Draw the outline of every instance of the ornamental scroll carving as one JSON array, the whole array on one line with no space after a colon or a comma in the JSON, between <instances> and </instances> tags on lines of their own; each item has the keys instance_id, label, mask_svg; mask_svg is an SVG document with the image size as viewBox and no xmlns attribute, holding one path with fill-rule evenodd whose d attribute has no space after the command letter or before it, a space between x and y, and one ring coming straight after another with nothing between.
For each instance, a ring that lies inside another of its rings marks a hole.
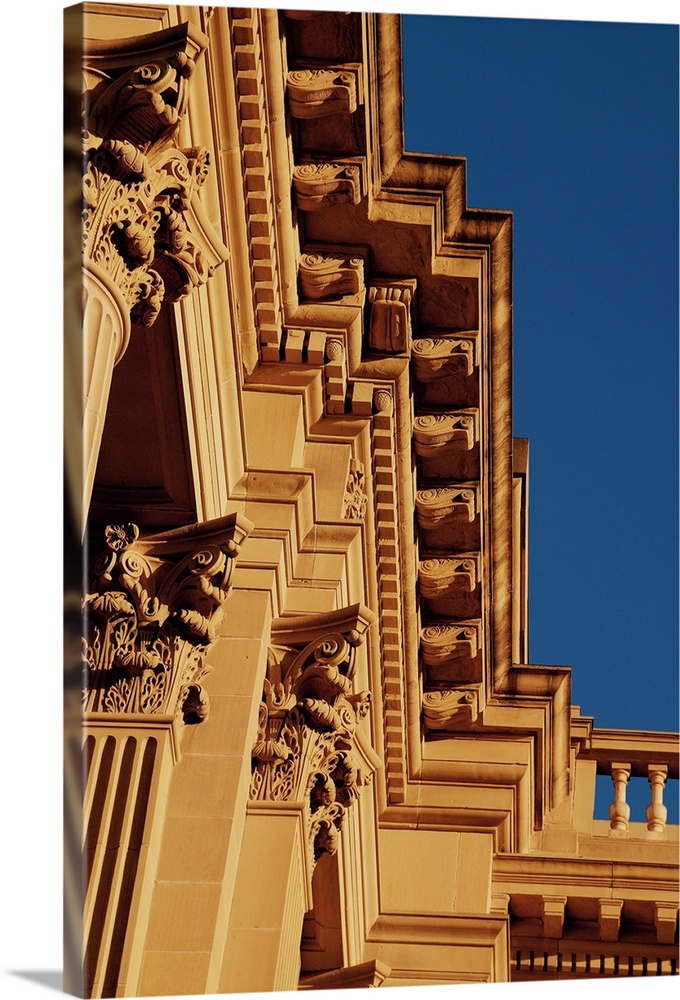
<instances>
[{"instance_id":1,"label":"ornamental scroll carving","mask_svg":"<svg viewBox=\"0 0 680 1000\"><path fill-rule=\"evenodd\" d=\"M302 254L299 264L299 278L302 295L307 299L317 301L345 295L355 295L364 292L364 264L362 258L328 253L311 252Z\"/></svg>"},{"instance_id":2,"label":"ornamental scroll carving","mask_svg":"<svg viewBox=\"0 0 680 1000\"><path fill-rule=\"evenodd\" d=\"M360 67L348 65L334 68L313 68L296 69L289 72L287 79L287 94L290 113L293 117L305 119L318 118L341 113L353 113L357 110L360 88Z\"/></svg>"},{"instance_id":3,"label":"ornamental scroll carving","mask_svg":"<svg viewBox=\"0 0 680 1000\"><path fill-rule=\"evenodd\" d=\"M340 627L316 636L301 649L286 644L271 647L262 701L259 709L258 734L252 753L251 800L303 802L304 808L310 870L323 853L335 854L345 813L359 797L362 789L370 780L379 762L362 732L362 723L370 709L370 691L353 692L356 652L373 617L366 609L348 609L349 613L331 613L328 624ZM282 619L288 630L288 640L295 620ZM333 622L340 616L346 620Z\"/></svg>"},{"instance_id":4,"label":"ornamental scroll carving","mask_svg":"<svg viewBox=\"0 0 680 1000\"><path fill-rule=\"evenodd\" d=\"M433 528L448 522L462 522L471 523L475 520L477 505L477 491L474 484L451 488L434 488L416 491L416 507L419 526L423 528Z\"/></svg>"},{"instance_id":5,"label":"ornamental scroll carving","mask_svg":"<svg viewBox=\"0 0 680 1000\"><path fill-rule=\"evenodd\" d=\"M84 601L84 674L83 703L85 712L160 714L178 716L187 725L204 721L210 706L201 682L208 670L203 662L224 612L223 606L230 589L234 561L252 525L245 517L235 514L199 525L142 538L135 524L111 524L105 530L105 550L91 564L88 588Z\"/></svg>"},{"instance_id":6,"label":"ornamental scroll carving","mask_svg":"<svg viewBox=\"0 0 680 1000\"><path fill-rule=\"evenodd\" d=\"M419 338L413 342L412 353L413 366L415 377L423 383L454 375L471 376L474 370L475 362L475 342L471 339Z\"/></svg>"},{"instance_id":7,"label":"ornamental scroll carving","mask_svg":"<svg viewBox=\"0 0 680 1000\"><path fill-rule=\"evenodd\" d=\"M422 561L419 565L419 587L421 595L428 599L435 599L451 592L473 592L478 580L478 556L472 553L450 558L433 558Z\"/></svg>"},{"instance_id":8,"label":"ornamental scroll carving","mask_svg":"<svg viewBox=\"0 0 680 1000\"><path fill-rule=\"evenodd\" d=\"M476 415L476 411L460 411L442 414L418 416L414 421L414 441L416 453L423 457L442 455L461 450L468 451L472 450L478 438Z\"/></svg>"},{"instance_id":9,"label":"ornamental scroll carving","mask_svg":"<svg viewBox=\"0 0 680 1000\"><path fill-rule=\"evenodd\" d=\"M359 162L340 161L325 163L306 163L295 167L293 171L293 186L297 208L305 211L314 211L342 203L349 204L359 204L362 196L362 166Z\"/></svg>"},{"instance_id":10,"label":"ornamental scroll carving","mask_svg":"<svg viewBox=\"0 0 680 1000\"><path fill-rule=\"evenodd\" d=\"M477 655L480 630L480 621L475 621L446 624L441 624L426 626L421 632L421 655L424 663L428 666L437 667L451 661L465 659L472 659Z\"/></svg>"},{"instance_id":11,"label":"ornamental scroll carving","mask_svg":"<svg viewBox=\"0 0 680 1000\"><path fill-rule=\"evenodd\" d=\"M133 322L149 327L154 323L164 300L176 302L206 281L216 265L226 258L226 249L216 240L208 241L205 228L196 214L195 195L205 181L209 167L209 153L201 147L179 148L175 139L187 105L190 80L198 58L207 44L207 37L187 24L134 39L89 44L85 56L83 108L83 250L85 263L99 267L121 294Z\"/></svg>"},{"instance_id":12,"label":"ornamental scroll carving","mask_svg":"<svg viewBox=\"0 0 680 1000\"><path fill-rule=\"evenodd\" d=\"M422 697L423 721L427 730L454 730L466 727L476 722L479 712L479 695L477 687L452 690L435 690L425 692Z\"/></svg>"}]
</instances>

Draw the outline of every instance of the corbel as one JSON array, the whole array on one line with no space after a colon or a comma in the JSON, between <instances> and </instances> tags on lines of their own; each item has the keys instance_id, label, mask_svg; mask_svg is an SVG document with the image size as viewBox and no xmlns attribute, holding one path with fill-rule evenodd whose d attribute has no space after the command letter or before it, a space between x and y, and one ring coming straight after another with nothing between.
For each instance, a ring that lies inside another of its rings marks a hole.
<instances>
[{"instance_id":1,"label":"corbel","mask_svg":"<svg viewBox=\"0 0 680 1000\"><path fill-rule=\"evenodd\" d=\"M413 373L418 381L429 382L456 375L471 376L477 363L476 354L476 339L471 336L465 339L453 338L419 338L414 341L412 347Z\"/></svg>"},{"instance_id":2,"label":"corbel","mask_svg":"<svg viewBox=\"0 0 680 1000\"><path fill-rule=\"evenodd\" d=\"M477 554L471 553L449 558L432 558L424 560L419 564L418 577L420 594L424 599L435 599L446 596L452 593L471 593L475 588L479 579Z\"/></svg>"},{"instance_id":3,"label":"corbel","mask_svg":"<svg viewBox=\"0 0 680 1000\"><path fill-rule=\"evenodd\" d=\"M476 722L479 710L478 686L453 690L436 690L423 692L422 699L423 721L426 730L430 731L453 730L464 728Z\"/></svg>"},{"instance_id":4,"label":"corbel","mask_svg":"<svg viewBox=\"0 0 680 1000\"><path fill-rule=\"evenodd\" d=\"M366 191L365 162L363 158L357 157L322 163L300 163L293 168L292 180L295 203L298 209L309 212L325 209L337 204L359 204Z\"/></svg>"},{"instance_id":5,"label":"corbel","mask_svg":"<svg viewBox=\"0 0 680 1000\"><path fill-rule=\"evenodd\" d=\"M353 114L364 100L362 78L363 68L360 63L349 63L338 66L302 67L292 69L288 74L286 82L286 89L290 114L295 118L304 119L319 118L337 114Z\"/></svg>"},{"instance_id":6,"label":"corbel","mask_svg":"<svg viewBox=\"0 0 680 1000\"><path fill-rule=\"evenodd\" d=\"M389 353L407 353L411 350L412 330L411 310L417 284L415 279L393 280L372 279L368 293L369 312L368 335L369 348L374 351Z\"/></svg>"}]
</instances>

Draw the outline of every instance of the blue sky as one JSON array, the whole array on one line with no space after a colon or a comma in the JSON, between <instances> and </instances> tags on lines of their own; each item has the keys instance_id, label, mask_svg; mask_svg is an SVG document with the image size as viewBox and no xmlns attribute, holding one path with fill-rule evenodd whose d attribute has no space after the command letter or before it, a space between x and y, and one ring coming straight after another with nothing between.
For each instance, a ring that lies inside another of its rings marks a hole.
<instances>
[{"instance_id":1,"label":"blue sky","mask_svg":"<svg viewBox=\"0 0 680 1000\"><path fill-rule=\"evenodd\" d=\"M571 665L574 701L602 727L678 730L677 560L678 188L678 26L438 16L405 16L403 25L406 149L467 156L468 205L514 211L514 433L530 438L530 660L535 663Z\"/></svg>"}]
</instances>

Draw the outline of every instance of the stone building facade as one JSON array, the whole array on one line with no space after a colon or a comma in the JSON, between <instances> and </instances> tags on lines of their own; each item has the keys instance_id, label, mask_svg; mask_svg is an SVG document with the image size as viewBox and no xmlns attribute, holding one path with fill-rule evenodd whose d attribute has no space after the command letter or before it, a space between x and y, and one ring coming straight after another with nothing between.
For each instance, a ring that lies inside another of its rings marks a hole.
<instances>
[{"instance_id":1,"label":"stone building facade","mask_svg":"<svg viewBox=\"0 0 680 1000\"><path fill-rule=\"evenodd\" d=\"M67 849L67 973L72 991L94 997L665 975L677 973L678 829L665 824L664 782L678 776L678 741L674 734L600 729L571 702L570 668L527 663L528 442L511 436L512 216L466 206L464 160L403 152L400 19L393 15L150 4L86 3L66 15L74 36L83 35L84 160L75 155L77 203L82 196L83 331L66 345L83 377L83 432L70 437L69 485L86 543L83 700L67 739L67 761L86 761L66 769L73 837L82 825L84 854ZM647 816L631 818L625 792L630 777L649 779ZM610 821L593 820L596 773L613 776Z\"/></svg>"}]
</instances>

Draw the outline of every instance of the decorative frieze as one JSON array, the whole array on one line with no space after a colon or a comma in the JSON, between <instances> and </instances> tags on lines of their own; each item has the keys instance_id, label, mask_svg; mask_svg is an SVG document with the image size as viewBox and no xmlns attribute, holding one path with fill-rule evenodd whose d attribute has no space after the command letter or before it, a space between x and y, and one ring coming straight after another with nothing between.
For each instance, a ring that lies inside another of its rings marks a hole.
<instances>
[{"instance_id":1,"label":"decorative frieze","mask_svg":"<svg viewBox=\"0 0 680 1000\"><path fill-rule=\"evenodd\" d=\"M411 305L416 286L416 280L373 282L369 289L368 298L370 305L369 332L369 345L372 350L391 353L402 353L410 351L411 341Z\"/></svg>"},{"instance_id":2,"label":"decorative frieze","mask_svg":"<svg viewBox=\"0 0 680 1000\"><path fill-rule=\"evenodd\" d=\"M299 276L301 295L308 300L319 301L346 295L355 295L364 291L364 263L362 258L328 253L311 252L301 254L299 266Z\"/></svg>"},{"instance_id":3,"label":"decorative frieze","mask_svg":"<svg viewBox=\"0 0 680 1000\"><path fill-rule=\"evenodd\" d=\"M85 629L83 702L85 712L161 714L181 716L185 723L203 722L208 713L208 700L200 682L207 671L203 661L225 611L223 606L230 589L234 561L252 524L245 517L236 514L194 526L143 538L134 524L110 524L105 531L105 550L93 561L84 606Z\"/></svg>"},{"instance_id":4,"label":"decorative frieze","mask_svg":"<svg viewBox=\"0 0 680 1000\"><path fill-rule=\"evenodd\" d=\"M294 117L304 119L318 118L341 113L353 114L356 110L359 102L360 85L359 80L359 67L347 66L339 67L294 69L288 73L286 88L290 113Z\"/></svg>"},{"instance_id":5,"label":"decorative frieze","mask_svg":"<svg viewBox=\"0 0 680 1000\"><path fill-rule=\"evenodd\" d=\"M209 157L205 148L177 148L176 135L187 106L189 83L197 59L207 44L205 36L187 24L132 41L125 39L115 44L90 45L86 54L83 106L83 252L85 267L93 265L108 278L126 304L132 322L151 327L164 300L176 302L207 280L214 267L228 256L218 240L207 241L205 229L194 217L191 202L209 172Z\"/></svg>"},{"instance_id":6,"label":"decorative frieze","mask_svg":"<svg viewBox=\"0 0 680 1000\"><path fill-rule=\"evenodd\" d=\"M413 372L418 381L429 382L452 376L472 376L475 366L475 342L471 339L425 338L418 338L412 345Z\"/></svg>"},{"instance_id":7,"label":"decorative frieze","mask_svg":"<svg viewBox=\"0 0 680 1000\"><path fill-rule=\"evenodd\" d=\"M343 502L343 518L351 520L362 520L365 516L368 502L365 490L365 470L363 465L359 460L352 458L350 460L348 477Z\"/></svg>"},{"instance_id":8,"label":"decorative frieze","mask_svg":"<svg viewBox=\"0 0 680 1000\"><path fill-rule=\"evenodd\" d=\"M433 415L417 416L414 421L414 441L416 453L424 458L442 457L454 452L472 450L478 440L477 411L460 411Z\"/></svg>"},{"instance_id":9,"label":"decorative frieze","mask_svg":"<svg viewBox=\"0 0 680 1000\"><path fill-rule=\"evenodd\" d=\"M469 660L477 656L481 622L475 621L446 624L429 625L421 630L421 655L423 662L426 666L437 668L452 661Z\"/></svg>"},{"instance_id":10,"label":"decorative frieze","mask_svg":"<svg viewBox=\"0 0 680 1000\"><path fill-rule=\"evenodd\" d=\"M416 493L416 507L418 522L421 528L426 529L435 528L445 523L456 522L473 523L477 514L477 489L472 483L464 486L447 488L436 488L420 490Z\"/></svg>"},{"instance_id":11,"label":"decorative frieze","mask_svg":"<svg viewBox=\"0 0 680 1000\"><path fill-rule=\"evenodd\" d=\"M304 163L293 168L293 189L297 208L304 211L313 211L331 207L337 204L357 204L361 201L363 185L362 180L362 165L355 161L338 161L330 163Z\"/></svg>"},{"instance_id":12,"label":"decorative frieze","mask_svg":"<svg viewBox=\"0 0 680 1000\"><path fill-rule=\"evenodd\" d=\"M424 692L422 698L423 720L426 730L453 730L463 728L476 722L479 710L478 688L474 687L455 690L437 690Z\"/></svg>"},{"instance_id":13,"label":"decorative frieze","mask_svg":"<svg viewBox=\"0 0 680 1000\"><path fill-rule=\"evenodd\" d=\"M478 580L478 558L474 553L451 558L433 558L425 560L420 563L418 577L421 596L427 599L437 599L450 594L472 592L476 587Z\"/></svg>"},{"instance_id":14,"label":"decorative frieze","mask_svg":"<svg viewBox=\"0 0 680 1000\"><path fill-rule=\"evenodd\" d=\"M373 775L378 760L358 728L370 709L370 693L365 690L353 694L353 679L356 649L361 644L368 622L365 617L358 628L345 628L316 637L301 650L272 648L259 716L258 734L252 753L251 800L304 802L305 807L310 869L323 853L333 854L337 851L344 815Z\"/></svg>"}]
</instances>

